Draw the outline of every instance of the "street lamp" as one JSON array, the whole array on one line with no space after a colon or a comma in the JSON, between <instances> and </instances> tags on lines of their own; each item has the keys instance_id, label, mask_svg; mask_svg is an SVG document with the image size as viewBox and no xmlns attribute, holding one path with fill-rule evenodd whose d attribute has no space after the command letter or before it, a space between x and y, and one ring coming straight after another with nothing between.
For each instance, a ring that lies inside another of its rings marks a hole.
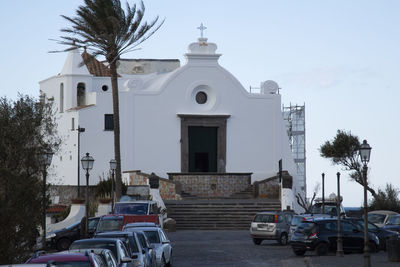
<instances>
[{"instance_id":1,"label":"street lamp","mask_svg":"<svg viewBox=\"0 0 400 267\"><path fill-rule=\"evenodd\" d=\"M337 172L337 215L337 227L338 231L337 236L337 249L336 256L344 257L343 256L343 246L341 228L341 223L340 219L341 213L340 205L341 201L340 188L340 172Z\"/></svg>"},{"instance_id":2,"label":"street lamp","mask_svg":"<svg viewBox=\"0 0 400 267\"><path fill-rule=\"evenodd\" d=\"M116 160L112 159L111 159L109 163L110 163L110 168L112 171L111 189L111 195L112 203L111 209L112 215L114 212L114 178L115 170L117 166L117 164Z\"/></svg>"},{"instance_id":3,"label":"street lamp","mask_svg":"<svg viewBox=\"0 0 400 267\"><path fill-rule=\"evenodd\" d=\"M41 157L40 161L43 173L43 185L42 192L43 190L42 203L42 222L43 234L42 243L43 249L45 249L46 241L46 184L47 168L51 165L52 159L54 153L50 150L46 150L40 155Z\"/></svg>"},{"instance_id":4,"label":"street lamp","mask_svg":"<svg viewBox=\"0 0 400 267\"><path fill-rule=\"evenodd\" d=\"M324 183L325 173L322 173L322 214L326 213L325 212L325 204L324 189Z\"/></svg>"},{"instance_id":5,"label":"street lamp","mask_svg":"<svg viewBox=\"0 0 400 267\"><path fill-rule=\"evenodd\" d=\"M88 227L89 207L89 169L90 171L93 167L94 160L93 157L89 156L89 153L86 153L86 156L82 157L81 161L83 170L86 170L86 193L85 200L86 198L85 213L85 217L86 215L85 222L85 231L84 231L86 238L88 235Z\"/></svg>"},{"instance_id":6,"label":"street lamp","mask_svg":"<svg viewBox=\"0 0 400 267\"><path fill-rule=\"evenodd\" d=\"M370 256L368 244L368 214L367 193L367 163L369 162L370 158L371 148L365 139L363 142L361 146L360 145L359 153L361 160L363 164L363 172L364 194L364 266L366 267L370 267L371 265L370 260Z\"/></svg>"}]
</instances>

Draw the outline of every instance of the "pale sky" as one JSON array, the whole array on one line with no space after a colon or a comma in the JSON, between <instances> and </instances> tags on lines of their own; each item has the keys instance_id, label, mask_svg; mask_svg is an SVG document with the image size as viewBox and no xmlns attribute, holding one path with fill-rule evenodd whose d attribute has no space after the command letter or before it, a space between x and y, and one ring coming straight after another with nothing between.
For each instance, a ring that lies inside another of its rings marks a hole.
<instances>
[{"instance_id":1,"label":"pale sky","mask_svg":"<svg viewBox=\"0 0 400 267\"><path fill-rule=\"evenodd\" d=\"M318 149L327 140L331 140L339 129L350 131L362 140L367 139L372 148L369 175L374 189L383 188L388 181L400 188L398 169L400 159L395 156L400 149L398 140L400 111L396 106L400 98L399 88L400 42L400 1L336 0L269 1L265 0L250 0L246 1L224 0L181 1L175 0L146 0L145 4L147 21L158 15L166 21L159 31L150 39L141 45L141 50L127 54L123 58L142 58L179 59L182 65L186 62L182 54L187 53L187 46L201 35L197 29L201 22L207 27L203 35L219 46L217 52L222 54L219 63L236 77L245 88L258 87L262 81L273 80L280 84L283 104L306 104L307 183L310 194L317 182L321 182L321 172L326 173L326 194L336 191L336 174L339 170L342 174L341 192L346 206L361 206L363 201L363 190L360 185L349 181L348 174L338 166L332 166L328 160L320 157ZM37 97L39 93L38 82L60 72L66 57L65 53L49 54L48 51L64 48L49 39L57 39L60 35L60 29L69 25L60 15L73 16L75 9L84 1L76 0L1 0L2 10L0 18L0 46L2 53L0 68L0 95L15 99L18 92Z\"/></svg>"}]
</instances>

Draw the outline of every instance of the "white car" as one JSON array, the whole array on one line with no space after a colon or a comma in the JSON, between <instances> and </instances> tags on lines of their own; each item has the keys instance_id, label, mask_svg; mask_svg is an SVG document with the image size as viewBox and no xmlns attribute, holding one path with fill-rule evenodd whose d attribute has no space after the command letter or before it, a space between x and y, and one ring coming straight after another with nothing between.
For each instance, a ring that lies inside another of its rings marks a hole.
<instances>
[{"instance_id":1,"label":"white car","mask_svg":"<svg viewBox=\"0 0 400 267\"><path fill-rule=\"evenodd\" d=\"M147 226L143 227L137 227L125 227L123 231L128 231L137 232L135 231L143 232L146 236L150 243L150 245L156 252L156 258L157 266L160 267L168 266L172 266L172 247L170 241L167 237L164 231L159 227L151 227Z\"/></svg>"}]
</instances>

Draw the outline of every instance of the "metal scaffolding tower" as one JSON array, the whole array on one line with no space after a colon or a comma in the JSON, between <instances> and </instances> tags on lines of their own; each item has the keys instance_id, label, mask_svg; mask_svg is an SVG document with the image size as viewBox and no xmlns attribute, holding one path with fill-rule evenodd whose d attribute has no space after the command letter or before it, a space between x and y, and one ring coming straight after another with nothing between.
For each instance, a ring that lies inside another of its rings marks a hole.
<instances>
[{"instance_id":1,"label":"metal scaffolding tower","mask_svg":"<svg viewBox=\"0 0 400 267\"><path fill-rule=\"evenodd\" d=\"M291 103L290 106L285 108L283 105L282 111L284 119L287 123L286 122L287 131L288 135L293 158L297 167L297 175L299 178L299 184L306 197L306 158L305 135L305 105L301 106L296 105L292 107Z\"/></svg>"}]
</instances>

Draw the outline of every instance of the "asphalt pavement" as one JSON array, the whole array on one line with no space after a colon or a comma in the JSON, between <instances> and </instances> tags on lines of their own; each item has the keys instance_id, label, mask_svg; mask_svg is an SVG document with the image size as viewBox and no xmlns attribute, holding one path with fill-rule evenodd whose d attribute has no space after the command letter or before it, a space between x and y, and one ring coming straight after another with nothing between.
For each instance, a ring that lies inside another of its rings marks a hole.
<instances>
[{"instance_id":1,"label":"asphalt pavement","mask_svg":"<svg viewBox=\"0 0 400 267\"><path fill-rule=\"evenodd\" d=\"M280 246L274 241L263 241L261 245L254 245L249 235L249 231L239 230L235 231L227 230L200 230L192 231L186 230L182 231L172 232L167 234L171 241L173 248L173 265L176 267L209 267L215 266L222 267L226 266L233 267L253 267L257 266L282 267L352 267L364 266L364 259L362 253L356 253L346 254L342 257L338 257L331 253L327 256L315 256L312 252L308 252L303 256L295 256L290 246ZM371 254L371 267L400 266L400 262L389 262L387 252L382 251Z\"/></svg>"}]
</instances>

